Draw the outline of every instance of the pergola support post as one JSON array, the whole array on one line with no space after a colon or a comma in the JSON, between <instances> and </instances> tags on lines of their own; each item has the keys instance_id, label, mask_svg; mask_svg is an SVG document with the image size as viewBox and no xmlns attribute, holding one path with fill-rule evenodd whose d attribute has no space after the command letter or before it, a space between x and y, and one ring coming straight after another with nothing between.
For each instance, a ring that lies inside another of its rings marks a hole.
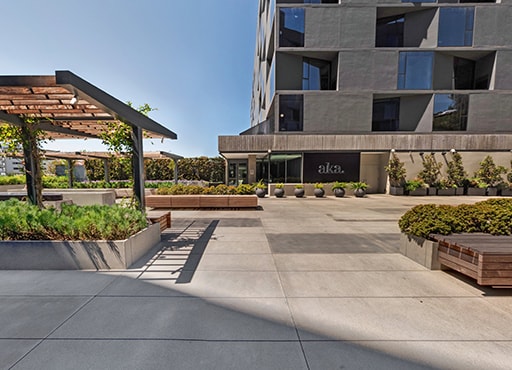
<instances>
[{"instance_id":1,"label":"pergola support post","mask_svg":"<svg viewBox=\"0 0 512 370\"><path fill-rule=\"evenodd\" d=\"M110 181L110 165L108 157L103 159L104 169L104 179L106 183L109 183Z\"/></svg>"},{"instance_id":2,"label":"pergola support post","mask_svg":"<svg viewBox=\"0 0 512 370\"><path fill-rule=\"evenodd\" d=\"M138 208L143 211L145 210L145 199L144 176L144 167L143 144L143 133L142 128L136 126L132 126L133 151L132 154L133 184L134 197L137 203Z\"/></svg>"},{"instance_id":3,"label":"pergola support post","mask_svg":"<svg viewBox=\"0 0 512 370\"><path fill-rule=\"evenodd\" d=\"M23 148L25 169L28 200L34 205L36 205L41 208L43 207L41 196L38 195L37 177L40 179L40 165L38 162L38 154L39 148L34 144L36 141L34 132L30 129L26 123L23 123L21 127L21 132L23 143Z\"/></svg>"},{"instance_id":4,"label":"pergola support post","mask_svg":"<svg viewBox=\"0 0 512 370\"><path fill-rule=\"evenodd\" d=\"M74 181L73 164L73 160L69 159L66 159L68 168L68 184L69 188L73 188Z\"/></svg>"}]
</instances>

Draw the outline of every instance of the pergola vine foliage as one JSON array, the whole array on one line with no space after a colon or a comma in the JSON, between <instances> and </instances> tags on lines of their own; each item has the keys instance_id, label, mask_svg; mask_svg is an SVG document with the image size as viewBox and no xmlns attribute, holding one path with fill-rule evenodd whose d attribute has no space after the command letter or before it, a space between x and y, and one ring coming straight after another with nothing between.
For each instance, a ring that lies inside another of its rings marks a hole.
<instances>
[{"instance_id":1,"label":"pergola vine foliage","mask_svg":"<svg viewBox=\"0 0 512 370\"><path fill-rule=\"evenodd\" d=\"M3 148L3 154L7 156L18 156L21 149L31 157L33 168L27 168L27 164L25 164L25 170L27 175L33 177L35 186L35 204L41 208L43 207L42 198L42 179L41 162L42 156L41 152L42 146L47 140L45 132L39 128L39 120L37 117L23 116L19 116L23 122L23 126L18 126L7 123L0 125L0 142Z\"/></svg>"}]
</instances>

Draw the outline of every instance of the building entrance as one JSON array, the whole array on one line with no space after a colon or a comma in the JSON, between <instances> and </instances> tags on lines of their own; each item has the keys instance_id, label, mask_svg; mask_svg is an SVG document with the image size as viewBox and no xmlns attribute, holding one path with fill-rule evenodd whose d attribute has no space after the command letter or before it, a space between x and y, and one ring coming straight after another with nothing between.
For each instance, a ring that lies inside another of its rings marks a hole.
<instances>
[{"instance_id":1,"label":"building entrance","mask_svg":"<svg viewBox=\"0 0 512 370\"><path fill-rule=\"evenodd\" d=\"M232 185L236 186L243 183L247 183L248 179L247 178L247 173L248 165L247 160L230 160L228 163L228 185Z\"/></svg>"}]
</instances>

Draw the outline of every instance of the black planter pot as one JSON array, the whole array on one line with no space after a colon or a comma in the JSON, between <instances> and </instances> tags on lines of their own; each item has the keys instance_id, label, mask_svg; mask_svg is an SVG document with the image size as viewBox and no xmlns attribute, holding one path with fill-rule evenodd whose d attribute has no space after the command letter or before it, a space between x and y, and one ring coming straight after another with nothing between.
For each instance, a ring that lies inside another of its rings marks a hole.
<instances>
[{"instance_id":1,"label":"black planter pot","mask_svg":"<svg viewBox=\"0 0 512 370\"><path fill-rule=\"evenodd\" d=\"M280 188L276 188L275 190L274 188L274 193L275 197L281 198L283 197L285 193L284 189Z\"/></svg>"},{"instance_id":2,"label":"black planter pot","mask_svg":"<svg viewBox=\"0 0 512 370\"><path fill-rule=\"evenodd\" d=\"M345 193L345 189L341 188L337 188L333 190L333 192L336 198L337 197L344 197Z\"/></svg>"},{"instance_id":3,"label":"black planter pot","mask_svg":"<svg viewBox=\"0 0 512 370\"><path fill-rule=\"evenodd\" d=\"M316 188L315 190L314 188L314 193L315 197L320 198L322 198L323 197L325 193L324 189Z\"/></svg>"},{"instance_id":4,"label":"black planter pot","mask_svg":"<svg viewBox=\"0 0 512 370\"><path fill-rule=\"evenodd\" d=\"M266 189L258 188L255 190L255 194L260 198L264 198L266 194Z\"/></svg>"},{"instance_id":5,"label":"black planter pot","mask_svg":"<svg viewBox=\"0 0 512 370\"><path fill-rule=\"evenodd\" d=\"M304 195L305 194L305 190L302 188L296 188L294 191L294 195L298 198L302 198Z\"/></svg>"},{"instance_id":6,"label":"black planter pot","mask_svg":"<svg viewBox=\"0 0 512 370\"><path fill-rule=\"evenodd\" d=\"M354 192L355 197L364 197L366 193L365 190L361 189L355 189Z\"/></svg>"}]
</instances>

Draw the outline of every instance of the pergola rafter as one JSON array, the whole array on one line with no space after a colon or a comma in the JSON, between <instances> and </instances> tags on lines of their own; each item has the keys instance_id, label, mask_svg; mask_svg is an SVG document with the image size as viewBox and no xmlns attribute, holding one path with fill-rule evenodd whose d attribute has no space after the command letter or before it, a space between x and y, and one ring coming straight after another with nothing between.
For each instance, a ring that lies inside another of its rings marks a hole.
<instances>
[{"instance_id":1,"label":"pergola rafter","mask_svg":"<svg viewBox=\"0 0 512 370\"><path fill-rule=\"evenodd\" d=\"M55 76L0 76L0 121L23 128L27 127L22 117L34 118L38 120L37 127L46 132L47 137L52 139L73 138L99 138L100 134L104 132L109 122L127 123L132 129L133 151L134 193L141 208L144 208L143 153L143 137L177 139L177 135L170 130L69 71L56 71ZM35 196L32 176L27 175L27 186L29 198L35 203ZM25 152L25 163L29 165L30 159Z\"/></svg>"}]
</instances>

